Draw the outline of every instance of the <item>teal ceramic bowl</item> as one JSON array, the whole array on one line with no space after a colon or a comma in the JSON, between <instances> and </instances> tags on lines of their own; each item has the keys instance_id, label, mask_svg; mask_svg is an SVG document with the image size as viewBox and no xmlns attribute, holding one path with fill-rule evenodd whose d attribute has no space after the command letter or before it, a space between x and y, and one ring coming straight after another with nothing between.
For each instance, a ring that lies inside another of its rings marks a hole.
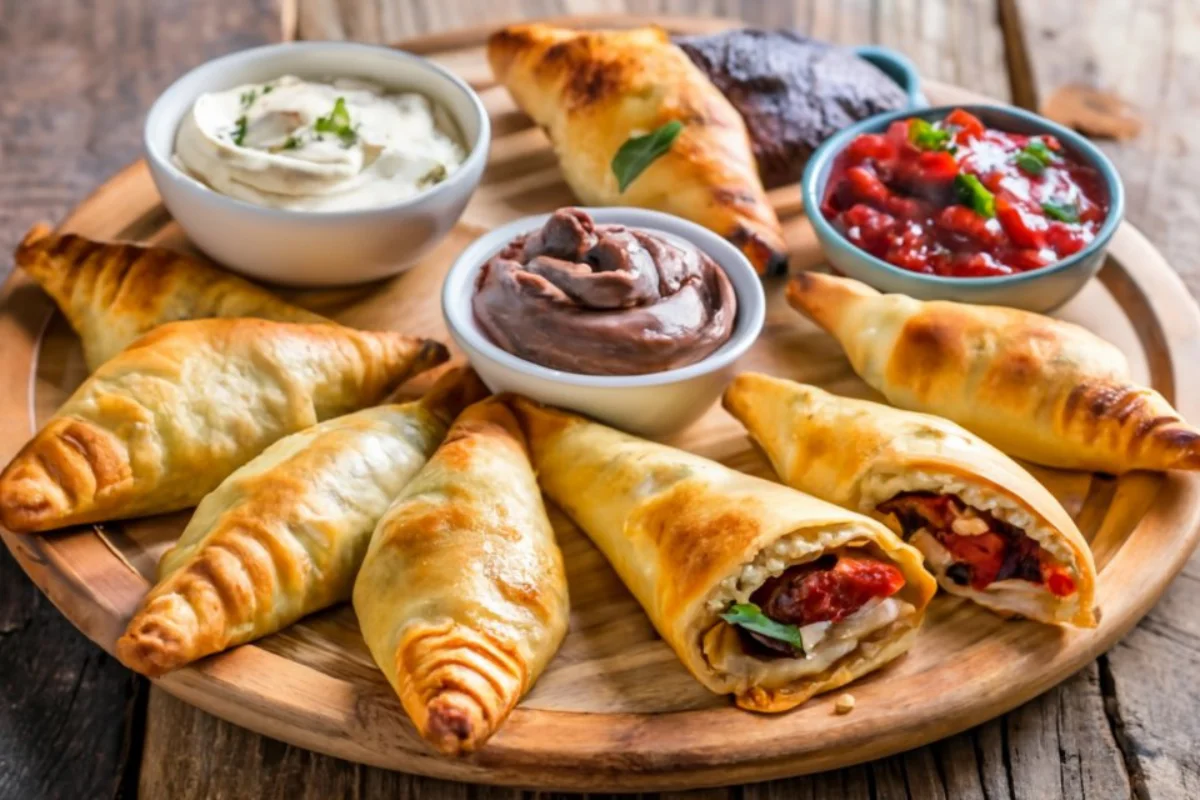
<instances>
[{"instance_id":1,"label":"teal ceramic bowl","mask_svg":"<svg viewBox=\"0 0 1200 800\"><path fill-rule=\"evenodd\" d=\"M1076 295L1101 267L1110 241L1124 214L1124 189L1114 166L1101 151L1079 134L1033 113L1009 106L964 105L892 112L871 117L845 129L823 143L808 162L801 183L802 199L828 262L840 272L888 293L900 293L923 299L939 299L1014 307L1043 313L1058 307ZM1063 260L1038 270L1006 276L962 278L922 274L902 269L872 255L852 244L819 212L835 159L858 134L883 132L893 121L917 117L936 122L955 108L962 108L978 117L987 127L1016 133L1055 136L1071 156L1095 168L1102 178L1109 206L1108 217L1091 244Z\"/></svg>"}]
</instances>

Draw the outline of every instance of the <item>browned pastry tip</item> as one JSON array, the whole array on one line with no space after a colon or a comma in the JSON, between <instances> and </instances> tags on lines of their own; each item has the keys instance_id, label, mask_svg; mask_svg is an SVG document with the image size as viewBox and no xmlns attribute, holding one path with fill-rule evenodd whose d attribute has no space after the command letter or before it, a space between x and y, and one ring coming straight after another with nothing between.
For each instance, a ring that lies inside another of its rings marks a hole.
<instances>
[{"instance_id":1,"label":"browned pastry tip","mask_svg":"<svg viewBox=\"0 0 1200 800\"><path fill-rule=\"evenodd\" d=\"M43 220L34 224L25 235L15 251L15 259L18 265L24 267L35 249L44 243L51 236L53 229L51 225Z\"/></svg>"},{"instance_id":2,"label":"browned pastry tip","mask_svg":"<svg viewBox=\"0 0 1200 800\"><path fill-rule=\"evenodd\" d=\"M826 331L832 332L840 316L843 305L854 300L875 296L880 293L859 281L806 271L796 275L788 283L786 295L789 304L795 309L810 318Z\"/></svg>"},{"instance_id":3,"label":"browned pastry tip","mask_svg":"<svg viewBox=\"0 0 1200 800\"><path fill-rule=\"evenodd\" d=\"M119 661L128 668L148 677L155 678L186 664L191 660L185 646L188 637L173 620L141 612L131 623L127 630L116 642L116 654Z\"/></svg>"},{"instance_id":4,"label":"browned pastry tip","mask_svg":"<svg viewBox=\"0 0 1200 800\"><path fill-rule=\"evenodd\" d=\"M0 475L0 522L9 530L21 533L41 531L63 526L63 517L71 512L78 497L89 497L131 479L132 471L120 445L110 434L80 420L67 417L54 420L22 448Z\"/></svg>"},{"instance_id":5,"label":"browned pastry tip","mask_svg":"<svg viewBox=\"0 0 1200 800\"><path fill-rule=\"evenodd\" d=\"M424 739L445 755L460 755L473 752L483 745L506 718L526 688L527 678L522 662L511 650L484 633L462 625L451 623L443 625L420 625L409 629L397 649L396 672L401 681L400 700Z\"/></svg>"}]
</instances>

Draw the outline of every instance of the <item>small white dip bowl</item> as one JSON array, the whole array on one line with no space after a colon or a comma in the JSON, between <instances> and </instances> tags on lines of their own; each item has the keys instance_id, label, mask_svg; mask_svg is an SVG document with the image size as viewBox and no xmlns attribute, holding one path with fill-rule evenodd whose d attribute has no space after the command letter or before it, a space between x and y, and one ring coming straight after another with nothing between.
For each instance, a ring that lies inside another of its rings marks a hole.
<instances>
[{"instance_id":1,"label":"small white dip bowl","mask_svg":"<svg viewBox=\"0 0 1200 800\"><path fill-rule=\"evenodd\" d=\"M518 236L540 229L551 214L522 218L479 237L459 255L443 282L442 309L451 335L486 384L494 392L514 392L545 403L580 412L624 430L648 436L664 436L682 429L702 415L715 401L733 375L736 360L756 341L765 321L765 298L760 279L747 259L731 244L703 227L669 214L639 208L584 208L597 222L645 229L688 241L712 258L727 273L737 298L737 315L730 339L702 361L677 369L642 375L616 376L571 373L545 367L510 354L492 342L479 327L472 308L476 279L482 265Z\"/></svg>"},{"instance_id":2,"label":"small white dip bowl","mask_svg":"<svg viewBox=\"0 0 1200 800\"><path fill-rule=\"evenodd\" d=\"M232 269L266 281L303 286L344 285L369 281L401 272L422 256L454 226L481 178L490 144L490 121L479 97L465 82L424 58L390 48L340 42L306 42L265 46L231 54L201 65L172 84L151 107L144 128L144 146L152 176L166 207L198 248ZM172 160L178 126L200 95L249 83L265 82L289 73L310 80L358 78L376 82L389 90L421 92L451 117L468 155L462 166L443 182L405 201L368 209L344 211L296 211L267 208L222 195L182 171Z\"/></svg>"}]
</instances>

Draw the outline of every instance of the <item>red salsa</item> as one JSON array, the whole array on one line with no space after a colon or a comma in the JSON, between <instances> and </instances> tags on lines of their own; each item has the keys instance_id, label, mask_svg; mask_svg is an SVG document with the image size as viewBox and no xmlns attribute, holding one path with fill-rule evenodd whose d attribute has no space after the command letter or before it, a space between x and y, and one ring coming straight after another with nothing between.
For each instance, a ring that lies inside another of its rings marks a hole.
<instances>
[{"instance_id":1,"label":"red salsa","mask_svg":"<svg viewBox=\"0 0 1200 800\"><path fill-rule=\"evenodd\" d=\"M892 264L914 272L959 277L999 276L1043 268L1075 253L1091 242L1104 222L1108 208L1103 181L1096 170L1073 159L1053 135L1031 136L988 129L974 116L958 108L937 124L917 118L893 122L885 134L863 134L854 139L836 159L822 209L825 216L851 243Z\"/></svg>"}]
</instances>

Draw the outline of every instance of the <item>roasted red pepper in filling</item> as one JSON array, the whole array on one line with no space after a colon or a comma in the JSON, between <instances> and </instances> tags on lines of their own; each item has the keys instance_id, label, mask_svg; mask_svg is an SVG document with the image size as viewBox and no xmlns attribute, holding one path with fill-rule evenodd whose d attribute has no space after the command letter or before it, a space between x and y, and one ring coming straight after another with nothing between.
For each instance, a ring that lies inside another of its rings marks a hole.
<instances>
[{"instance_id":1,"label":"roasted red pepper in filling","mask_svg":"<svg viewBox=\"0 0 1200 800\"><path fill-rule=\"evenodd\" d=\"M854 139L835 160L821 212L850 242L878 257L909 271L959 277L978 277L1010 274L1042 268L1073 254L1091 242L1107 218L1108 200L1098 171L1072 157L1052 135L1030 136L986 128L979 119L959 108L935 124L916 118L894 122L884 134L863 134Z\"/></svg>"},{"instance_id":2,"label":"roasted red pepper in filling","mask_svg":"<svg viewBox=\"0 0 1200 800\"><path fill-rule=\"evenodd\" d=\"M997 580L1019 579L1045 585L1052 594L1062 597L1076 592L1075 583L1064 568L1058 565L1040 545L1022 531L985 511L973 510L971 515L966 514L966 505L956 496L922 492L901 493L878 506L878 511L895 514L907 538L923 527L950 553L954 563L945 571L948 577L960 585L968 585L977 590L983 590ZM974 525L977 519L987 526L987 532L970 535L960 535L953 530L955 520L969 518Z\"/></svg>"},{"instance_id":3,"label":"roasted red pepper in filling","mask_svg":"<svg viewBox=\"0 0 1200 800\"><path fill-rule=\"evenodd\" d=\"M750 601L760 607L766 616L778 622L800 626L818 622L837 622L852 614L872 599L890 597L904 586L904 578L899 569L888 563L865 557L826 555L813 561L791 567L778 576L769 579L751 595ZM742 632L773 651L794 654L791 645L750 632Z\"/></svg>"}]
</instances>

